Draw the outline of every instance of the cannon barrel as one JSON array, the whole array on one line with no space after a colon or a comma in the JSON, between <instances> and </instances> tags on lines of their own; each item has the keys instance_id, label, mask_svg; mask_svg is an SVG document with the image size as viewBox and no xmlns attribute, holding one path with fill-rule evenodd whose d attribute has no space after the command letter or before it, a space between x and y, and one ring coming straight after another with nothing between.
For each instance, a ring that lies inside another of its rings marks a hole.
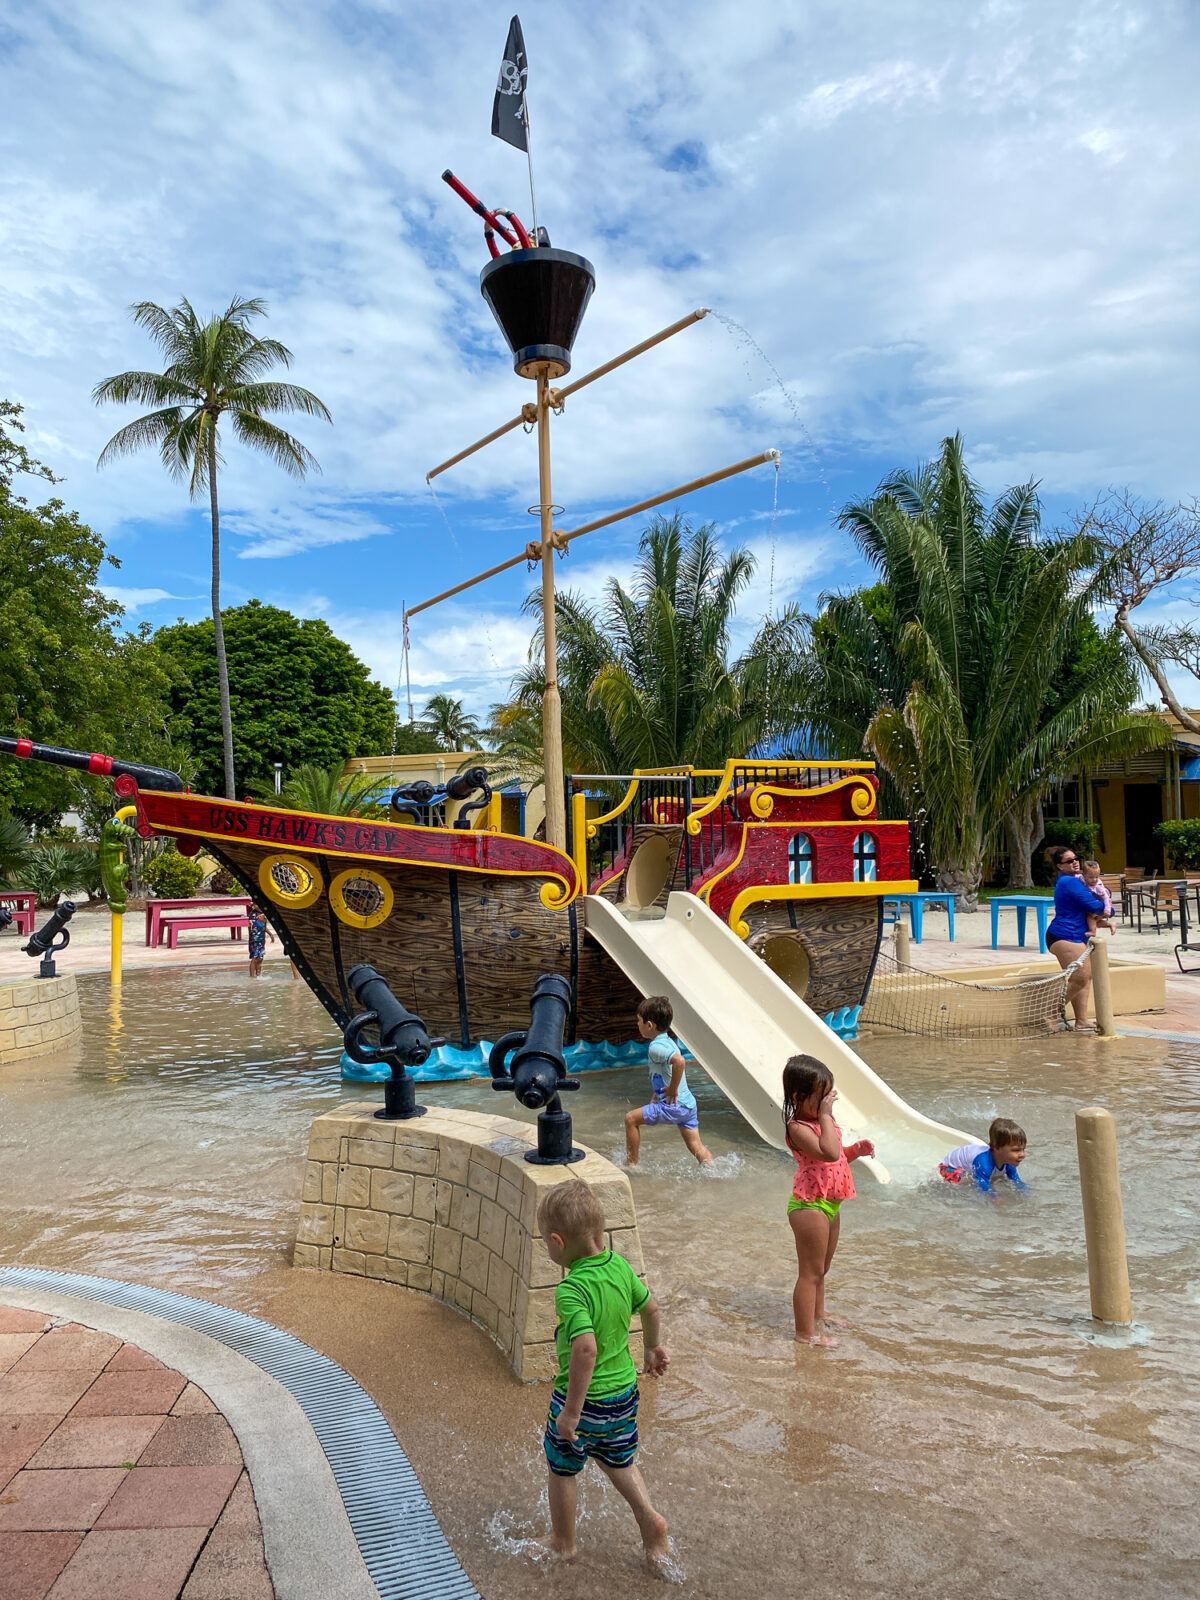
<instances>
[{"instance_id":1,"label":"cannon barrel","mask_svg":"<svg viewBox=\"0 0 1200 1600\"><path fill-rule=\"evenodd\" d=\"M186 788L181 776L167 769L118 760L103 754L78 751L67 748L41 744L17 736L0 736L0 754L8 754L20 759L32 759L104 777L130 776L141 788L158 791L181 792Z\"/></svg>"},{"instance_id":2,"label":"cannon barrel","mask_svg":"<svg viewBox=\"0 0 1200 1600\"><path fill-rule=\"evenodd\" d=\"M488 1058L493 1090L511 1090L522 1105L539 1110L536 1149L525 1153L525 1161L538 1165L570 1164L583 1159L586 1152L572 1144L572 1117L562 1109L560 1092L579 1089L579 1080L567 1077L562 1043L571 1012L572 987L561 974L543 974L537 980L530 1001L530 1021L528 1029L503 1035L493 1046Z\"/></svg>"}]
</instances>

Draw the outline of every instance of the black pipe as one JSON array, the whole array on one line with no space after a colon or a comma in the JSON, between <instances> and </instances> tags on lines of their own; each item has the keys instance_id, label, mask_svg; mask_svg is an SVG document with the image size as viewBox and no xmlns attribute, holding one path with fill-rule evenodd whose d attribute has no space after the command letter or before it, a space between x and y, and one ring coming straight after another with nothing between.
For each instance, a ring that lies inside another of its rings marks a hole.
<instances>
[{"instance_id":1,"label":"black pipe","mask_svg":"<svg viewBox=\"0 0 1200 1600\"><path fill-rule=\"evenodd\" d=\"M384 1084L384 1107L374 1115L381 1120L407 1119L424 1115L427 1108L416 1103L415 1082L406 1072L406 1066L423 1064L440 1041L431 1040L421 1018L410 1012L399 1002L380 973L370 965L360 964L349 969L347 981L357 1002L368 1008L353 1019L344 1030L345 1051L362 1065L386 1060L391 1067L391 1078ZM376 1046L364 1042L361 1036L367 1026L377 1027L379 1042Z\"/></svg>"},{"instance_id":2,"label":"black pipe","mask_svg":"<svg viewBox=\"0 0 1200 1600\"><path fill-rule=\"evenodd\" d=\"M101 754L81 752L67 748L41 744L13 736L0 736L0 754L7 754L22 759L32 759L105 777L130 776L144 789L181 793L186 787L180 775L166 769L118 760Z\"/></svg>"},{"instance_id":3,"label":"black pipe","mask_svg":"<svg viewBox=\"0 0 1200 1600\"><path fill-rule=\"evenodd\" d=\"M567 1077L562 1043L571 1013L572 991L570 983L559 974L544 974L536 981L530 1002L531 1019L527 1030L507 1033L495 1043L488 1058L495 1091L512 1091L520 1103L532 1109L542 1108L537 1121L537 1149L525 1152L525 1161L538 1165L568 1164L583 1160L586 1152L572 1144L572 1117L561 1108L560 1093L579 1089L580 1081ZM511 1064L505 1064L511 1052Z\"/></svg>"}]
</instances>

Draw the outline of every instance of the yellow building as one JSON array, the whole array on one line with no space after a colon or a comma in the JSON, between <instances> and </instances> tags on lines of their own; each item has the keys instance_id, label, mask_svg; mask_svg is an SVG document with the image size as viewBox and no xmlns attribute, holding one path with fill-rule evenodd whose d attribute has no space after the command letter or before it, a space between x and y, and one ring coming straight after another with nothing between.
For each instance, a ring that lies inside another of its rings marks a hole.
<instances>
[{"instance_id":1,"label":"yellow building","mask_svg":"<svg viewBox=\"0 0 1200 1600\"><path fill-rule=\"evenodd\" d=\"M1162 843L1153 830L1163 821L1200 818L1200 735L1185 729L1171 712L1160 711L1160 717L1173 733L1172 743L1129 759L1107 763L1078 775L1052 789L1045 803L1046 818L1080 818L1098 823L1097 858L1105 871L1117 872L1128 866L1161 871L1166 865Z\"/></svg>"}]
</instances>

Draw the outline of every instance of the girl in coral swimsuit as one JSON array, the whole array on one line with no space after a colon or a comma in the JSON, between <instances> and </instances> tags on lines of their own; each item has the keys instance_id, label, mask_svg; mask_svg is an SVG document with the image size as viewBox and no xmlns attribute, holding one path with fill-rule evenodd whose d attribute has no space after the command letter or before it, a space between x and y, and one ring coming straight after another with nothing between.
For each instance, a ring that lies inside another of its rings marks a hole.
<instances>
[{"instance_id":1,"label":"girl in coral swimsuit","mask_svg":"<svg viewBox=\"0 0 1200 1600\"><path fill-rule=\"evenodd\" d=\"M819 1329L827 1325L824 1303L824 1284L839 1240L841 1204L856 1195L849 1162L875 1153L871 1141L863 1140L844 1148L832 1111L836 1096L831 1070L814 1057L800 1054L788 1060L783 1073L783 1100L786 1141L796 1165L792 1194L786 1210L796 1245L798 1274L793 1296L796 1341L829 1348L837 1342Z\"/></svg>"}]
</instances>

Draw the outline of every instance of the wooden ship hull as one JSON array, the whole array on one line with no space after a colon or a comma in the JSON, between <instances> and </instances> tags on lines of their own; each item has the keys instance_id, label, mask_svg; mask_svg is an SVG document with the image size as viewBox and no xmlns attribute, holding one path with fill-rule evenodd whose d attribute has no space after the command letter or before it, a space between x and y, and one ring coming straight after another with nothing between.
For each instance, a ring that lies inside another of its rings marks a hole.
<instances>
[{"instance_id":1,"label":"wooden ship hull","mask_svg":"<svg viewBox=\"0 0 1200 1600\"><path fill-rule=\"evenodd\" d=\"M659 915L670 893L685 890L703 899L811 1008L828 1019L855 1012L865 998L880 942L884 896L908 890L908 826L875 817L877 789L865 763L775 763L766 769L731 760L722 771L635 775L620 805L604 815L589 814L585 780L573 779L571 852L498 830L498 810L481 801L472 827L421 825L394 805L393 819L315 815L266 803L232 802L186 792L177 774L1 737L0 750L110 775L119 801L132 808L142 837L170 837L185 856L205 852L228 868L261 905L280 943L340 1029L359 1011L348 977L358 964L374 966L402 1004L422 1018L430 1035L466 1049L520 1026L536 978L550 971L569 979L574 997L569 1040L618 1043L631 1039L639 994L587 928L588 892L613 900L634 919ZM482 769L478 789L490 797Z\"/></svg>"}]
</instances>

